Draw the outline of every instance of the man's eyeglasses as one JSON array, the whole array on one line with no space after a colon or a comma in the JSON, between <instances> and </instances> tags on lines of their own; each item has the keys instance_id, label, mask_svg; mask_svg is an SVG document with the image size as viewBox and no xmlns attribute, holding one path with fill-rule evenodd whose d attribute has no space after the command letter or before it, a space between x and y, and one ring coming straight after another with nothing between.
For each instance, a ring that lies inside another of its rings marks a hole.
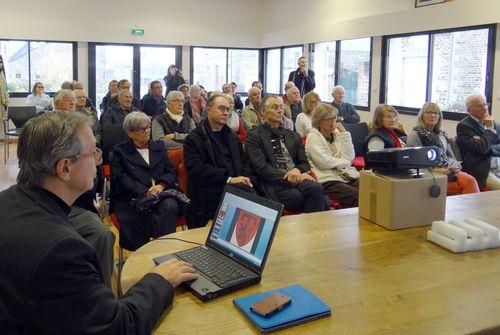
<instances>
[{"instance_id":1,"label":"man's eyeglasses","mask_svg":"<svg viewBox=\"0 0 500 335\"><path fill-rule=\"evenodd\" d=\"M149 124L148 126L142 127L135 130L135 131L140 132L145 132L151 130L151 126Z\"/></svg>"},{"instance_id":2,"label":"man's eyeglasses","mask_svg":"<svg viewBox=\"0 0 500 335\"><path fill-rule=\"evenodd\" d=\"M231 109L230 107L222 106L213 106L216 108L222 113L228 113L232 110Z\"/></svg>"},{"instance_id":3,"label":"man's eyeglasses","mask_svg":"<svg viewBox=\"0 0 500 335\"><path fill-rule=\"evenodd\" d=\"M102 158L102 151L100 148L96 148L94 152L85 154L79 154L73 157L77 160L81 158L85 158L92 157L96 160L94 161L100 161Z\"/></svg>"}]
</instances>

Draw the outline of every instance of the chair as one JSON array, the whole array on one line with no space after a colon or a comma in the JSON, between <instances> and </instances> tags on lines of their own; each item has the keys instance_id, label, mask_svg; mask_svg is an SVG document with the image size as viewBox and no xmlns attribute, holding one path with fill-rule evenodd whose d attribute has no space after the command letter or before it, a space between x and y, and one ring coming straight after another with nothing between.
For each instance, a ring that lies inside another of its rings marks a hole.
<instances>
[{"instance_id":1,"label":"chair","mask_svg":"<svg viewBox=\"0 0 500 335\"><path fill-rule=\"evenodd\" d=\"M6 164L9 157L9 136L19 136L22 129L27 121L32 118L36 116L36 106L9 106L7 110L6 114L3 120L4 126L4 163ZM15 128L9 128L9 120L14 124Z\"/></svg>"},{"instance_id":2,"label":"chair","mask_svg":"<svg viewBox=\"0 0 500 335\"><path fill-rule=\"evenodd\" d=\"M365 167L364 156L366 152L365 139L369 132L368 124L362 121L361 123L353 124L343 123L344 128L350 133L355 151L355 157L352 165L358 169L362 169Z\"/></svg>"}]
</instances>

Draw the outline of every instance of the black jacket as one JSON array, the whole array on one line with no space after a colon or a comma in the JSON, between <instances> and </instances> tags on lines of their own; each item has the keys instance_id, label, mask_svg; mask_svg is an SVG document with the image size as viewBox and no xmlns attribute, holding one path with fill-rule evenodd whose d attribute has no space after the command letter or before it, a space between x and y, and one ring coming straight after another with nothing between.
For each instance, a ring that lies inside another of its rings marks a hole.
<instances>
[{"instance_id":1,"label":"black jacket","mask_svg":"<svg viewBox=\"0 0 500 335\"><path fill-rule=\"evenodd\" d=\"M342 122L345 123L359 123L360 121L360 117L358 113L356 111L353 105L345 102L341 104L336 103L338 102L332 101L331 104L334 107L338 110L338 116L340 116L343 118Z\"/></svg>"},{"instance_id":2,"label":"black jacket","mask_svg":"<svg viewBox=\"0 0 500 335\"><path fill-rule=\"evenodd\" d=\"M162 182L166 184L168 188L177 188L176 184L177 180L175 170L166 153L164 145L162 141L149 141L149 166L144 160L130 140L116 145L113 151L113 159L111 163L111 191L112 209L116 214L120 223L120 245L128 250L135 250L139 247L148 242L151 235L151 227L148 223L148 219L138 214L129 204L133 199L145 194L152 185Z\"/></svg>"},{"instance_id":3,"label":"black jacket","mask_svg":"<svg viewBox=\"0 0 500 335\"><path fill-rule=\"evenodd\" d=\"M148 274L132 287L121 300L115 299L113 292L105 286L96 251L68 223L67 214L70 208L54 195L40 188L15 185L0 193L0 274L0 334L78 334L89 333L112 334L150 334L158 319L166 307L172 304L173 290L170 284L157 274Z\"/></svg>"},{"instance_id":4,"label":"black jacket","mask_svg":"<svg viewBox=\"0 0 500 335\"><path fill-rule=\"evenodd\" d=\"M209 207L205 198L213 195L209 190L222 190L226 183L229 177L244 176L249 177L254 184L255 180L251 172L251 169L245 156L242 145L239 139L226 124L223 128L222 127L232 159L234 174L230 174L221 158L220 151L214 141L208 121L204 120L186 137L184 144L184 162L188 178L188 194L191 200L191 208L198 213L193 217L187 219L197 221L191 226L200 226L199 221L209 217L213 209Z\"/></svg>"},{"instance_id":5,"label":"black jacket","mask_svg":"<svg viewBox=\"0 0 500 335\"><path fill-rule=\"evenodd\" d=\"M489 173L492 156L500 157L500 128L497 123L493 124L497 134L489 130L484 129L473 119L469 115L457 124L457 143L460 149L463 161L462 162L463 171L468 173L476 178L479 187L482 188L485 184Z\"/></svg>"},{"instance_id":6,"label":"black jacket","mask_svg":"<svg viewBox=\"0 0 500 335\"><path fill-rule=\"evenodd\" d=\"M240 96L239 94L233 94L233 97L235 105L234 107L236 110L240 110L243 109L244 106Z\"/></svg>"},{"instance_id":7,"label":"black jacket","mask_svg":"<svg viewBox=\"0 0 500 335\"><path fill-rule=\"evenodd\" d=\"M266 184L271 185L283 181L284 172L276 167L276 163L274 151L271 142L271 133L269 129L269 125L266 123L251 130L248 134L245 144L245 148L250 162L259 182L259 185ZM286 129L284 131L284 143L292 158L296 168L297 168L303 173L310 171L310 167L306 156L302 140L300 136L297 132Z\"/></svg>"},{"instance_id":8,"label":"black jacket","mask_svg":"<svg viewBox=\"0 0 500 335\"><path fill-rule=\"evenodd\" d=\"M168 75L163 78L165 83L166 88L165 97L167 96L170 91L176 91L180 85L185 84L185 80L182 76L182 75L177 74L173 76L172 75Z\"/></svg>"},{"instance_id":9,"label":"black jacket","mask_svg":"<svg viewBox=\"0 0 500 335\"><path fill-rule=\"evenodd\" d=\"M133 105L130 110L126 110L122 109L118 104L112 104L106 111L106 112L101 115L101 125L104 129L105 126L115 125L118 126L122 126L126 115L137 110Z\"/></svg>"},{"instance_id":10,"label":"black jacket","mask_svg":"<svg viewBox=\"0 0 500 335\"><path fill-rule=\"evenodd\" d=\"M158 101L155 97L154 97L150 95L146 97L145 97L141 100L142 110L143 112L149 116L154 118L156 116L164 112L166 108L166 103L165 99L162 95Z\"/></svg>"},{"instance_id":11,"label":"black jacket","mask_svg":"<svg viewBox=\"0 0 500 335\"><path fill-rule=\"evenodd\" d=\"M396 144L388 132L378 129L373 129L366 137L365 142L366 148L371 138L376 137L380 138L384 143L384 147L385 149L390 148L395 148ZM398 129L394 129L395 134L404 142L406 143L406 135L401 132ZM367 148L365 151L368 152Z\"/></svg>"},{"instance_id":12,"label":"black jacket","mask_svg":"<svg viewBox=\"0 0 500 335\"><path fill-rule=\"evenodd\" d=\"M313 91L316 85L315 82L315 75L314 71L310 70L308 70L308 76L304 76L300 71L298 67L297 70L291 72L289 75L288 81L292 81L299 90L301 98L306 93Z\"/></svg>"}]
</instances>

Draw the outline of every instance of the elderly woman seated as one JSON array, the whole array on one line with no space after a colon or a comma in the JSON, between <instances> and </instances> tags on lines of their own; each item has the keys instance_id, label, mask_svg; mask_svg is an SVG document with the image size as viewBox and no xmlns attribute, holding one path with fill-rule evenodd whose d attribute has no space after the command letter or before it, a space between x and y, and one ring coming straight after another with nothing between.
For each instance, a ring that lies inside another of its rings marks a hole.
<instances>
[{"instance_id":1,"label":"elderly woman seated","mask_svg":"<svg viewBox=\"0 0 500 335\"><path fill-rule=\"evenodd\" d=\"M152 124L152 136L153 140L163 140L167 149L176 149L182 147L184 140L191 131L195 128L195 124L192 118L183 109L184 97L181 91L170 91L167 96L167 107L163 113L155 117Z\"/></svg>"},{"instance_id":2,"label":"elderly woman seated","mask_svg":"<svg viewBox=\"0 0 500 335\"><path fill-rule=\"evenodd\" d=\"M186 101L184 105L184 109L193 120L197 124L201 122L202 115L206 107L206 99L203 95L203 89L198 85L191 85L189 89L189 97L188 101Z\"/></svg>"},{"instance_id":3,"label":"elderly woman seated","mask_svg":"<svg viewBox=\"0 0 500 335\"><path fill-rule=\"evenodd\" d=\"M313 109L321 103L321 100L318 94L314 92L309 92L304 95L303 99L304 111L297 116L295 124L295 129L302 137L306 136L310 131L312 127L311 121Z\"/></svg>"},{"instance_id":4,"label":"elderly woman seated","mask_svg":"<svg viewBox=\"0 0 500 335\"><path fill-rule=\"evenodd\" d=\"M350 134L337 119L337 110L332 106L325 104L321 104L313 109L312 124L312 128L307 137L305 148L312 171L316 176L318 182L323 185L324 194L336 201L340 203L343 208L358 207L359 172L350 165L355 156L355 153Z\"/></svg>"},{"instance_id":5,"label":"elderly woman seated","mask_svg":"<svg viewBox=\"0 0 500 335\"><path fill-rule=\"evenodd\" d=\"M377 106L374 113L372 126L373 128L371 132L367 135L366 140L368 151L373 151L406 146L406 133L399 127L398 120L398 113L394 107L386 104L382 104Z\"/></svg>"},{"instance_id":6,"label":"elderly woman seated","mask_svg":"<svg viewBox=\"0 0 500 335\"><path fill-rule=\"evenodd\" d=\"M120 243L125 249L135 250L149 241L150 237L157 237L176 231L176 222L179 216L179 206L176 198L168 197L160 197L155 207L151 208L150 212L143 213L139 211L131 204L133 200L146 196L156 196L169 189L176 189L176 179L175 170L165 152L164 144L160 141L150 140L151 121L147 115L141 112L132 112L125 117L123 127L130 140L119 144L115 147L111 164L111 198L112 208L120 222Z\"/></svg>"},{"instance_id":7,"label":"elderly woman seated","mask_svg":"<svg viewBox=\"0 0 500 335\"><path fill-rule=\"evenodd\" d=\"M417 117L417 125L413 130L408 137L408 146L437 146L440 150L440 161L439 165L434 171L447 175L448 179L447 195L453 195L471 193L476 193L480 191L476 180L473 176L461 171L461 166L460 162L456 160L450 143L450 139L445 131L441 129L442 113L438 105L431 102L427 102L422 107Z\"/></svg>"}]
</instances>

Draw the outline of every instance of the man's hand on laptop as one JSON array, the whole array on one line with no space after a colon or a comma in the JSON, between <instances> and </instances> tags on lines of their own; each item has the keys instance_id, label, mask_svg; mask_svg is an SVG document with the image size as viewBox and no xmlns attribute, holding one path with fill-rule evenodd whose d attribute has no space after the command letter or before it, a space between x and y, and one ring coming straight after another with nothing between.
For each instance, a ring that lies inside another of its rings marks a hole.
<instances>
[{"instance_id":1,"label":"man's hand on laptop","mask_svg":"<svg viewBox=\"0 0 500 335\"><path fill-rule=\"evenodd\" d=\"M156 273L160 275L171 284L174 288L181 284L182 282L195 280L198 276L194 268L188 263L175 259L170 260L161 264L154 268L151 272Z\"/></svg>"},{"instance_id":2,"label":"man's hand on laptop","mask_svg":"<svg viewBox=\"0 0 500 335\"><path fill-rule=\"evenodd\" d=\"M253 186L249 178L247 177L241 176L237 176L239 177L231 177L229 181L229 184L233 185L234 184L244 184L250 187L254 187Z\"/></svg>"}]
</instances>

